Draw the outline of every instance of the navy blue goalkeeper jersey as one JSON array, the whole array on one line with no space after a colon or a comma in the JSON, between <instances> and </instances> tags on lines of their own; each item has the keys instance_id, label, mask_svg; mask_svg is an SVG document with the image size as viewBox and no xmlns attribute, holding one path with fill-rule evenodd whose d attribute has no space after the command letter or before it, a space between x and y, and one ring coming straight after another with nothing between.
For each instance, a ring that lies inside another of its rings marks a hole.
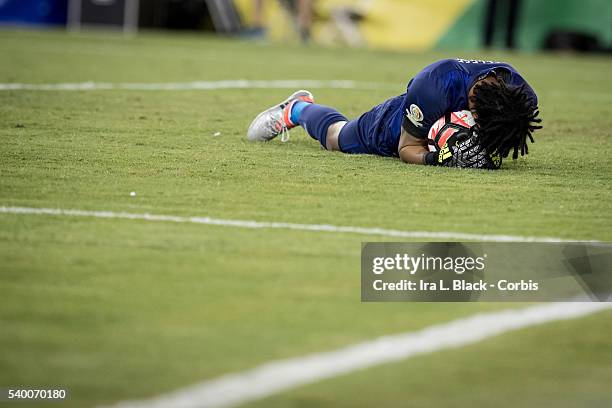
<instances>
[{"instance_id":1,"label":"navy blue goalkeeper jersey","mask_svg":"<svg viewBox=\"0 0 612 408\"><path fill-rule=\"evenodd\" d=\"M493 71L504 78L509 86L525 86L525 91L535 111L537 107L537 97L534 91L520 74L509 64L502 62L456 59L444 59L427 66L409 82L406 93L388 100L362 115L358 120L357 135L363 147L370 153L386 156L398 156L397 148L402 127L411 134L420 138L426 138L431 126L446 113L468 109L468 93L475 82L485 77Z\"/></svg>"}]
</instances>

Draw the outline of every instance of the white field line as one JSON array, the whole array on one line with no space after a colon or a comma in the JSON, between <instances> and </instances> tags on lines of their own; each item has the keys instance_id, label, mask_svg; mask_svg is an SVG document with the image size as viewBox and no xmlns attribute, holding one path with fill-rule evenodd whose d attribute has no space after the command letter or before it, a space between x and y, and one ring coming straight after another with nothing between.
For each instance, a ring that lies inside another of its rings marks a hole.
<instances>
[{"instance_id":1,"label":"white field line","mask_svg":"<svg viewBox=\"0 0 612 408\"><path fill-rule=\"evenodd\" d=\"M0 83L0 91L17 90L44 91L81 91L104 90L128 90L163 91L198 90L243 89L294 89L301 88L324 89L350 89L373 90L393 90L400 91L402 86L386 83L363 82L359 81L342 80L256 80L237 79L233 80L202 81L161 83L118 83L96 82L40 84L15 83Z\"/></svg>"},{"instance_id":2,"label":"white field line","mask_svg":"<svg viewBox=\"0 0 612 408\"><path fill-rule=\"evenodd\" d=\"M342 233L418 239L431 239L465 241L508 242L580 242L603 243L599 241L592 240L588 241L570 240L552 237L517 236L513 235L496 235L438 231L406 231L390 229L352 226L341 226L322 224L304 224L280 222L264 222L249 220L237 220L206 217L198 217L163 215L157 215L145 213L135 213L104 211L92 211L73 209L36 208L26 207L15 207L1 206L0 213L14 214L104 218L137 220L178 223L189 223L231 227L257 229L277 229Z\"/></svg>"},{"instance_id":3,"label":"white field line","mask_svg":"<svg viewBox=\"0 0 612 408\"><path fill-rule=\"evenodd\" d=\"M472 344L488 338L512 331L554 321L576 318L607 309L612 308L612 303L553 303L514 310L506 310L481 314L427 327L419 331L381 337L333 351L312 354L300 357L270 362L246 371L229 374L146 400L120 402L113 407L117 408L179 408L230 407L276 394L297 387L385 363L400 361L415 356Z\"/></svg>"}]
</instances>

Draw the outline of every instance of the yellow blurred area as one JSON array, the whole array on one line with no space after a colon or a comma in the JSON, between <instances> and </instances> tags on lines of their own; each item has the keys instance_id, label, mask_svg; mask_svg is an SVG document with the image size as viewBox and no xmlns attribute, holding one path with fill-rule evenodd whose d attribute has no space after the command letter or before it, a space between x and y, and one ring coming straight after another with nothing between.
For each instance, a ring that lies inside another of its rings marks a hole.
<instances>
[{"instance_id":1,"label":"yellow blurred area","mask_svg":"<svg viewBox=\"0 0 612 408\"><path fill-rule=\"evenodd\" d=\"M312 28L314 41L324 44L339 44L346 43L337 27L336 21L333 17L333 11L342 8L349 8L364 16L363 20L356 25L356 31L360 34L363 46L370 46L378 48L395 49L426 50L433 47L437 41L464 12L474 0L315 0L315 20ZM289 42L297 41L297 36L292 28L293 22L275 0L266 0L265 10L269 39L274 41ZM236 0L235 2L247 24L252 23L254 4L253 0Z\"/></svg>"}]
</instances>

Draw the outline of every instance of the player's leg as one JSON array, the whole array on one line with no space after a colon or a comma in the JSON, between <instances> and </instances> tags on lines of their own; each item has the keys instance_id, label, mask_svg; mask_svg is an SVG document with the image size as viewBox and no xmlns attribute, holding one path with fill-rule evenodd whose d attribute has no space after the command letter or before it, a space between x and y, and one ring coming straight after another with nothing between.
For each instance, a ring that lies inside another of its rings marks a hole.
<instances>
[{"instance_id":1,"label":"player's leg","mask_svg":"<svg viewBox=\"0 0 612 408\"><path fill-rule=\"evenodd\" d=\"M280 135L283 140L287 139L288 130L297 126L302 126L311 137L316 140L327 150L341 151L345 153L370 153L359 138L359 125L357 120L351 121L333 108L326 106L315 104L313 96L310 92L302 90L296 92L281 103L262 112L253 120L247 132L248 139L258 141L268 141Z\"/></svg>"},{"instance_id":2,"label":"player's leg","mask_svg":"<svg viewBox=\"0 0 612 408\"><path fill-rule=\"evenodd\" d=\"M318 140L325 149L337 151L340 150L338 144L338 136L342 127L349 121L346 117L333 108L321 105L299 101L294 104L291 108L290 117L291 122L302 126L305 130L313 139Z\"/></svg>"},{"instance_id":3,"label":"player's leg","mask_svg":"<svg viewBox=\"0 0 612 408\"><path fill-rule=\"evenodd\" d=\"M359 124L358 120L353 120L349 121L341 114L333 108L325 106L313 104L302 104L299 102L295 104L291 118L302 126L312 138L318 140L325 149L329 150L352 154L360 154L369 153L369 150L363 144L359 135Z\"/></svg>"},{"instance_id":4,"label":"player's leg","mask_svg":"<svg viewBox=\"0 0 612 408\"><path fill-rule=\"evenodd\" d=\"M320 142L322 146L328 150L337 151L350 154L371 154L373 153L364 140L363 133L369 134L363 127L364 121L367 129L368 119L362 120L367 114L362 115L360 119L349 120L333 108L325 106L300 102L294 104L290 118L295 123L299 123L307 132L312 137Z\"/></svg>"},{"instance_id":5,"label":"player's leg","mask_svg":"<svg viewBox=\"0 0 612 408\"><path fill-rule=\"evenodd\" d=\"M303 43L307 43L310 39L311 31L313 7L312 0L298 0L298 26L301 39Z\"/></svg>"},{"instance_id":6,"label":"player's leg","mask_svg":"<svg viewBox=\"0 0 612 408\"><path fill-rule=\"evenodd\" d=\"M334 123L330 126L327 132L327 140L326 144L328 150L337 151L341 151L339 143L339 136L342 130L348 122L344 121Z\"/></svg>"},{"instance_id":7,"label":"player's leg","mask_svg":"<svg viewBox=\"0 0 612 408\"><path fill-rule=\"evenodd\" d=\"M294 93L282 102L260 113L252 122L247 132L247 139L257 141L268 141L280 135L284 142L288 137L288 130L297 126L303 126L309 135L320 142L323 147L328 148L328 138L330 141L329 150L338 150L337 143L338 134L341 128L341 123L346 123L347 119L333 108L315 104L313 96L309 91L302 90Z\"/></svg>"},{"instance_id":8,"label":"player's leg","mask_svg":"<svg viewBox=\"0 0 612 408\"><path fill-rule=\"evenodd\" d=\"M256 30L257 29L263 30L264 24L264 1L262 0L254 0L253 26Z\"/></svg>"},{"instance_id":9,"label":"player's leg","mask_svg":"<svg viewBox=\"0 0 612 408\"><path fill-rule=\"evenodd\" d=\"M314 103L314 98L310 92L305 90L295 92L282 102L267 109L257 115L250 125L247 131L247 139L254 141L268 141L280 135L282 140L286 141L288 134L288 130L298 125L290 120L291 107L298 101Z\"/></svg>"}]
</instances>

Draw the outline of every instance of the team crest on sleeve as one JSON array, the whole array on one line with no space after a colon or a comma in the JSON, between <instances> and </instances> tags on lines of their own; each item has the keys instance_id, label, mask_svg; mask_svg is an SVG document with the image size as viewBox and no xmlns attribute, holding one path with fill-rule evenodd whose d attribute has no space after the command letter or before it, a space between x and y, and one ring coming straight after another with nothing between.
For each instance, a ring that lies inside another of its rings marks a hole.
<instances>
[{"instance_id":1,"label":"team crest on sleeve","mask_svg":"<svg viewBox=\"0 0 612 408\"><path fill-rule=\"evenodd\" d=\"M411 104L409 108L410 109L406 109L406 115L409 120L416 126L418 127L422 127L423 126L421 122L422 122L424 117L422 112L420 108L415 104Z\"/></svg>"}]
</instances>

